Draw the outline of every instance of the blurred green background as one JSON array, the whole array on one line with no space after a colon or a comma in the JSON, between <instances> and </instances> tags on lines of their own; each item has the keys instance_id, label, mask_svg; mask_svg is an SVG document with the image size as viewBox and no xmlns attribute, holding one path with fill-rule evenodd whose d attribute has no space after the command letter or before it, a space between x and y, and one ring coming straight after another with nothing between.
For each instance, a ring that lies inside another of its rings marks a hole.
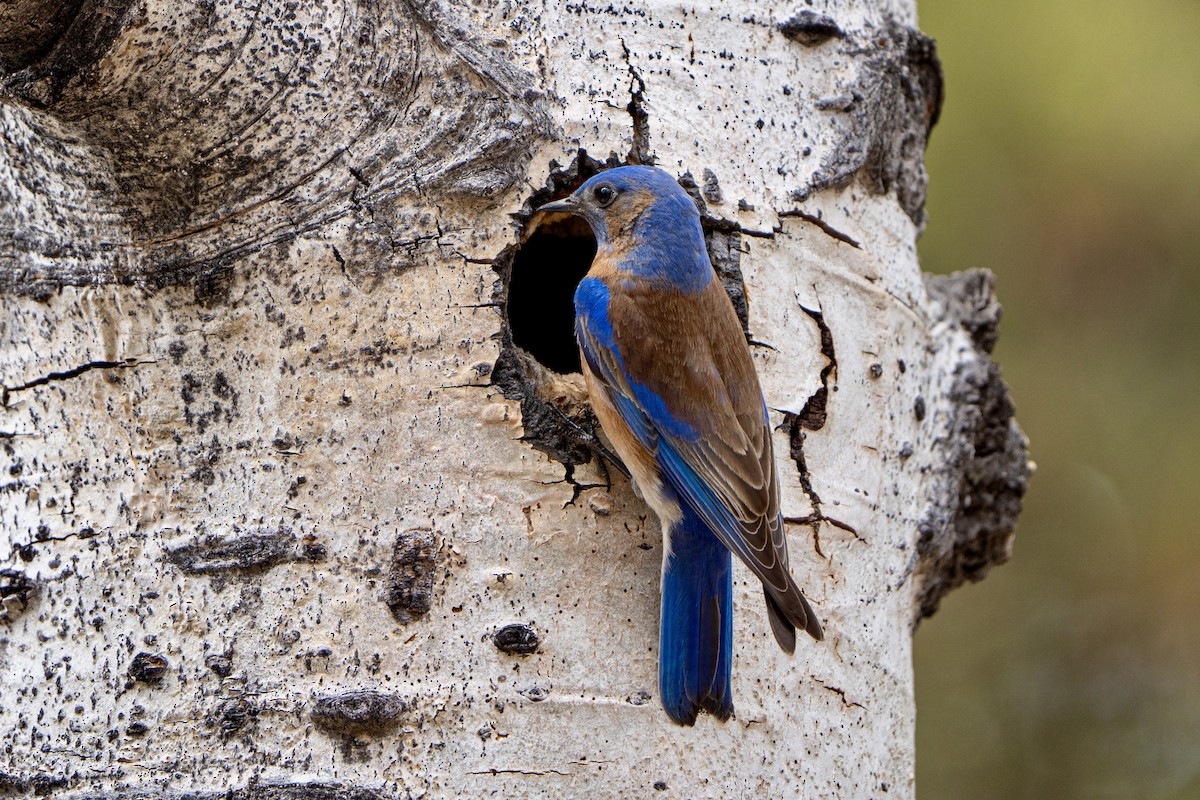
<instances>
[{"instance_id":1,"label":"blurred green background","mask_svg":"<svg viewBox=\"0 0 1200 800\"><path fill-rule=\"evenodd\" d=\"M937 40L946 76L946 104L929 146L929 225L920 245L924 269L942 273L980 265L994 270L1005 311L997 354L1038 467L1019 526L1013 559L982 582L951 593L917 633L918 797L924 800L1200 799L1200 393L1200 6L1196 0L964 2L960 0L919 0L921 28Z\"/></svg>"}]
</instances>

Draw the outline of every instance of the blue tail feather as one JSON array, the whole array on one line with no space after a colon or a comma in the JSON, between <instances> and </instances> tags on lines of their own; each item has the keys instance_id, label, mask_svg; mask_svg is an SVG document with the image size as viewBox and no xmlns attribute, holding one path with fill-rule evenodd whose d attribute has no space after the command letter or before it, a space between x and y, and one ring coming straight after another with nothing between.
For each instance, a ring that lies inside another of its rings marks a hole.
<instances>
[{"instance_id":1,"label":"blue tail feather","mask_svg":"<svg viewBox=\"0 0 1200 800\"><path fill-rule=\"evenodd\" d=\"M722 720L728 719L733 711L731 680L732 654L732 578L731 553L686 505L683 519L670 532L670 554L664 566L662 586L663 593L660 632L660 691L664 709L678 723L691 726L702 708Z\"/></svg>"}]
</instances>

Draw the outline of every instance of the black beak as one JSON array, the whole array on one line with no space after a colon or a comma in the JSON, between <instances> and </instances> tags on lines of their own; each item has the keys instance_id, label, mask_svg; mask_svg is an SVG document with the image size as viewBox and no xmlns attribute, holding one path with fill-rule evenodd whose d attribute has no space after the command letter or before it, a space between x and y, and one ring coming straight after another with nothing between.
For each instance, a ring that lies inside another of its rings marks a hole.
<instances>
[{"instance_id":1,"label":"black beak","mask_svg":"<svg viewBox=\"0 0 1200 800\"><path fill-rule=\"evenodd\" d=\"M569 196L560 200L548 203L538 208L537 212L558 213L575 213L578 208L578 202L574 196Z\"/></svg>"}]
</instances>

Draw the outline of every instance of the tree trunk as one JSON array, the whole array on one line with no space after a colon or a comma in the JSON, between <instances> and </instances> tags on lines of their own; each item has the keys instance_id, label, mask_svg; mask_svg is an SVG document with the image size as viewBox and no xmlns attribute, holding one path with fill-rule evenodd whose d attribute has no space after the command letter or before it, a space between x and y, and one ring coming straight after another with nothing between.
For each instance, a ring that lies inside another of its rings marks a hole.
<instances>
[{"instance_id":1,"label":"tree trunk","mask_svg":"<svg viewBox=\"0 0 1200 800\"><path fill-rule=\"evenodd\" d=\"M1025 446L990 353L999 314L987 273L923 279L914 246L923 221L923 148L940 103L940 68L907 0L771 6L741 1L713 6L406 2L322 4L16 0L0 11L0 322L4 471L0 485L0 793L130 797L347 798L454 797L913 797L912 629L947 589L1004 559L1028 473ZM744 319L775 424L793 573L816 607L828 638L784 656L770 635L757 582L737 566L733 721L674 727L656 702L659 525L603 451L573 369L570 293L595 245L571 222L532 227L532 211L603 166L652 162L679 176L701 205L712 258Z\"/></svg>"}]
</instances>

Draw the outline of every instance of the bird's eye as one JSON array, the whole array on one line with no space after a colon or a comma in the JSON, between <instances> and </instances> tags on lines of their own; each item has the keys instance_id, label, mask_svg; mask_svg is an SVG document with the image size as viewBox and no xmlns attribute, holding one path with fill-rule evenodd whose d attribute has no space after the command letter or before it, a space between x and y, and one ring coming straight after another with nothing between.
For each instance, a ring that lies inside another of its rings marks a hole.
<instances>
[{"instance_id":1,"label":"bird's eye","mask_svg":"<svg viewBox=\"0 0 1200 800\"><path fill-rule=\"evenodd\" d=\"M601 207L605 207L614 201L617 194L614 188L608 185L602 185L594 188L593 195L596 201Z\"/></svg>"}]
</instances>

